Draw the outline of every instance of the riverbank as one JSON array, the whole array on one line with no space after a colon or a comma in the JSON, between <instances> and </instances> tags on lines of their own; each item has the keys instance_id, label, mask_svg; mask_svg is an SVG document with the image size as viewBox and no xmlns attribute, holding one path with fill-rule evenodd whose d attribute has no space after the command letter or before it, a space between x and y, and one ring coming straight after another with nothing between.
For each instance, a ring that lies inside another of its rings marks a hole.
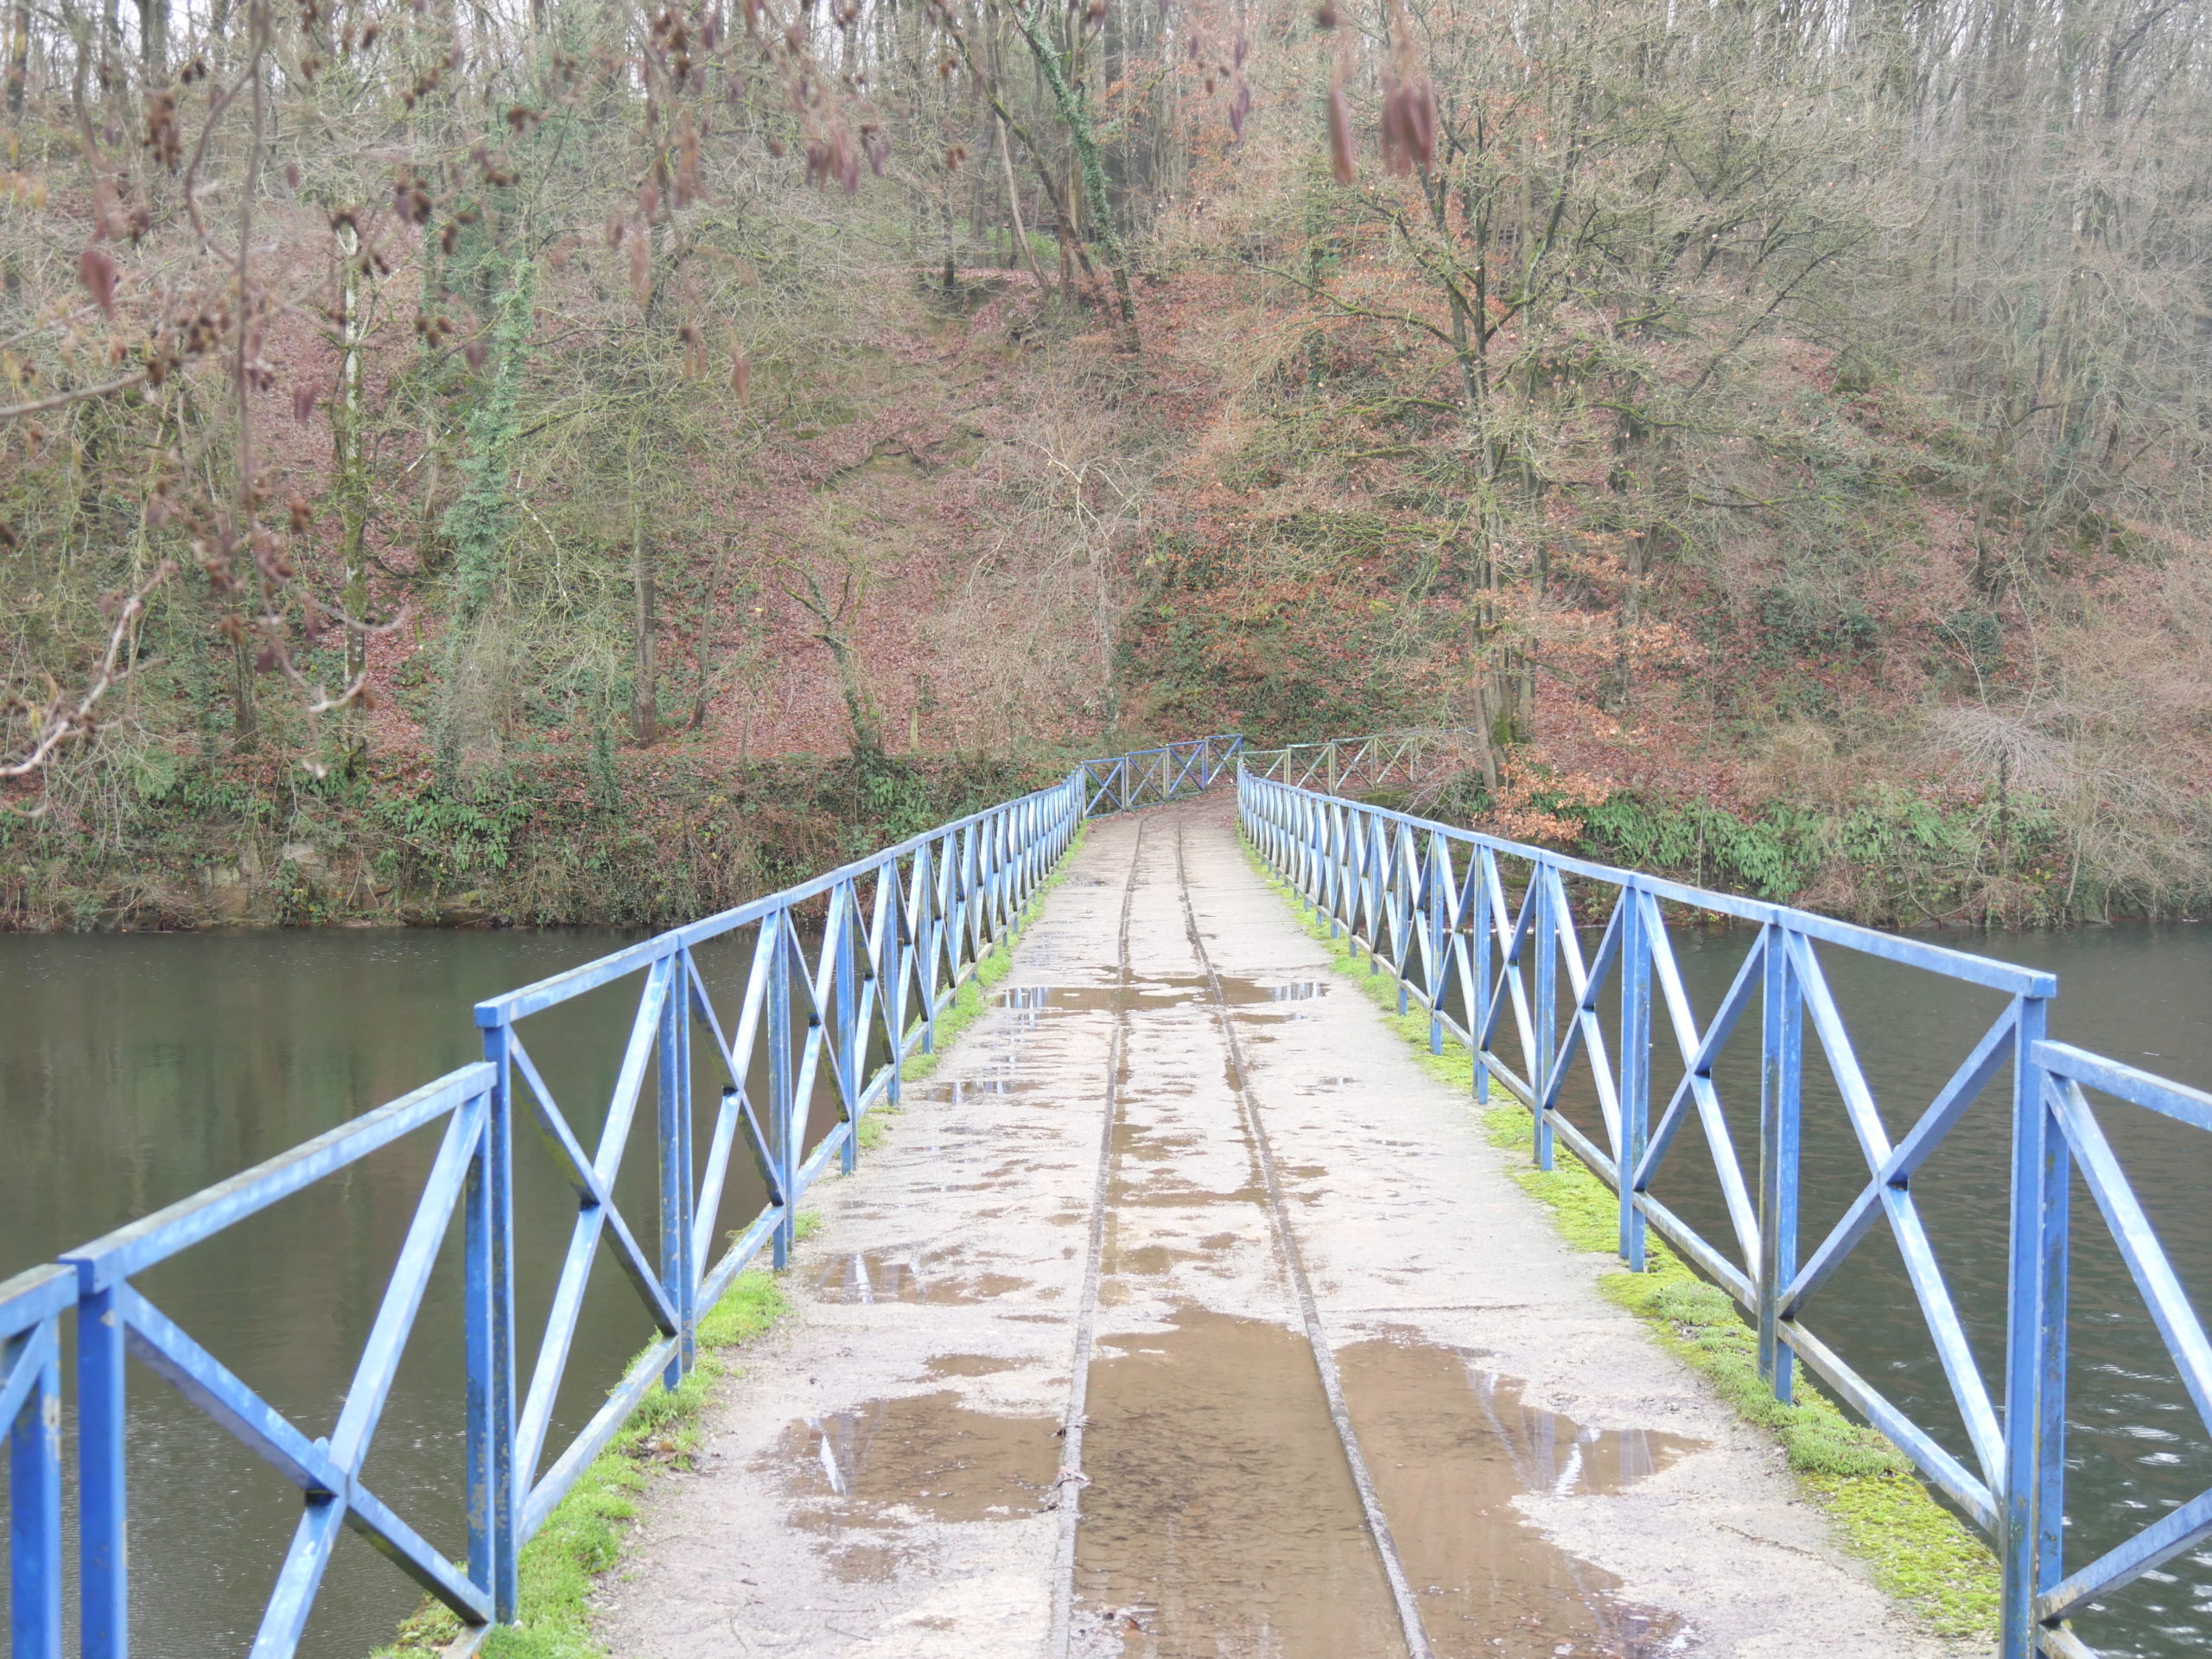
<instances>
[{"instance_id":1,"label":"riverbank","mask_svg":"<svg viewBox=\"0 0 2212 1659\"><path fill-rule=\"evenodd\" d=\"M678 743L645 753L549 749L532 763L457 784L423 761L309 774L240 763L181 769L110 800L99 815L67 811L38 820L0 814L0 931L181 931L214 927L672 925L728 907L1064 776L1075 754L788 756L722 765ZM1543 799L1535 824L1497 820L1471 788L1423 805L1378 800L1611 862L1884 927L1974 930L2192 919L2212 898L2186 887L2127 889L2084 868L2049 815L2004 812L1989 802L1939 805L1902 797L1838 813L1776 805L1746 817L1705 802L1666 804L1618 792L1589 802Z\"/></svg>"},{"instance_id":2,"label":"riverbank","mask_svg":"<svg viewBox=\"0 0 2212 1659\"><path fill-rule=\"evenodd\" d=\"M551 745L522 762L466 780L445 778L427 760L331 768L319 777L278 763L232 762L163 770L99 802L32 819L0 813L0 931L175 931L222 926L671 925L733 906L1065 776L1073 754L785 756L727 764L674 741L648 752Z\"/></svg>"}]
</instances>

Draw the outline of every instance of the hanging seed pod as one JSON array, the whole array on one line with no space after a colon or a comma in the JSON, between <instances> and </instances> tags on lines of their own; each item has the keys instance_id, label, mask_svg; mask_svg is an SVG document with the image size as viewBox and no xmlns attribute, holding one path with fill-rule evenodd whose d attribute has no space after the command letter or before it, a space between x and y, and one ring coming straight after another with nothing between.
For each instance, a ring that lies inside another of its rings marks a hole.
<instances>
[{"instance_id":1,"label":"hanging seed pod","mask_svg":"<svg viewBox=\"0 0 2212 1659\"><path fill-rule=\"evenodd\" d=\"M1332 173L1336 181L1342 185L1351 185L1356 179L1355 151L1349 105L1340 81L1332 81L1327 99L1329 141Z\"/></svg>"},{"instance_id":2,"label":"hanging seed pod","mask_svg":"<svg viewBox=\"0 0 2212 1659\"><path fill-rule=\"evenodd\" d=\"M1390 63L1382 77L1384 93L1382 136L1386 166L1392 174L1402 175L1418 169L1425 174L1433 162L1437 115L1433 86L1415 53L1412 25L1402 7L1392 0Z\"/></svg>"},{"instance_id":3,"label":"hanging seed pod","mask_svg":"<svg viewBox=\"0 0 2212 1659\"><path fill-rule=\"evenodd\" d=\"M677 162L673 182L673 203L680 209L696 200L701 191L700 148L697 130L687 117L677 139Z\"/></svg>"},{"instance_id":4,"label":"hanging seed pod","mask_svg":"<svg viewBox=\"0 0 2212 1659\"><path fill-rule=\"evenodd\" d=\"M79 271L80 281L104 315L112 321L118 271L114 257L105 248L96 243L87 245L79 255Z\"/></svg>"}]
</instances>

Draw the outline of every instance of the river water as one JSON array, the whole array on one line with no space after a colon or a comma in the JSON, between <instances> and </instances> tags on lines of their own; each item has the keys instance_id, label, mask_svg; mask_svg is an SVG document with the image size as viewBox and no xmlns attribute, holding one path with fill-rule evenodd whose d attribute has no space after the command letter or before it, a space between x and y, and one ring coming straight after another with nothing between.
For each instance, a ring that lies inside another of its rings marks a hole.
<instances>
[{"instance_id":1,"label":"river water","mask_svg":"<svg viewBox=\"0 0 2212 1659\"><path fill-rule=\"evenodd\" d=\"M361 931L0 938L0 1277L184 1196L475 1057L471 1002L607 951L628 936L602 930L491 932ZM334 1418L435 1146L421 1135L146 1274L141 1288L264 1395L316 1433ZM244 1652L299 1510L289 1487L145 1371L133 1370L132 1548L136 1651L153 1659ZM2070 1558L2076 1564L2212 1483L2209 1449L2092 1205L2076 1197ZM2123 927L2078 933L1954 936L1946 943L2058 972L2063 987L2053 1033L2185 1081L2212 1084L2212 929ZM367 1467L369 1484L443 1548L460 1553L457 1226ZM1996 998L1833 952L1822 957L1893 1137L1944 1081L1996 1011ZM1970 1332L1993 1377L2001 1332L2006 1126L1993 1090L1914 1185ZM1879 1230L1812 1306L1813 1326L1961 1453L1967 1449L1894 1250ZM2200 1306L2212 1303L2212 1137L2115 1105L2103 1120ZM595 1136L637 988L634 978L532 1022L527 1039L588 1146ZM2135 1586L2082 1629L2105 1652L2166 1658L2212 1648L2212 1549ZM417 1600L397 1571L348 1533L331 1567L306 1652L361 1659ZM518 1132L521 1362L526 1370L575 1205L532 1136ZM651 1330L626 1279L602 1262L586 1306L560 1419L579 1425ZM1866 1179L1808 1030L1803 1249L1808 1251ZM1659 1193L1713 1237L1727 1236L1694 1128L1682 1135ZM1743 954L1744 935L1684 933L1676 944L1700 1016L1711 1010ZM641 1239L653 1235L650 1092L617 1195ZM1756 1061L1719 1073L1741 1146L1755 1148ZM730 949L702 961L727 1016L743 959ZM722 1217L732 1224L760 1202L741 1154ZM1662 1098L1679 1074L1662 1021L1653 1088Z\"/></svg>"}]
</instances>

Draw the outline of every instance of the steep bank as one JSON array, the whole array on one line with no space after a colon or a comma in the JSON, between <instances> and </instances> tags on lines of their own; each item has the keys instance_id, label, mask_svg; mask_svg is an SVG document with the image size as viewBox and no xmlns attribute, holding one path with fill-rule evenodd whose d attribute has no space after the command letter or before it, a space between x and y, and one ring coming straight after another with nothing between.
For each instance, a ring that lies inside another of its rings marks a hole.
<instances>
[{"instance_id":1,"label":"steep bank","mask_svg":"<svg viewBox=\"0 0 2212 1659\"><path fill-rule=\"evenodd\" d=\"M677 924L777 889L939 823L1064 777L1072 758L806 757L721 763L673 744L644 754L604 747L581 756L550 749L448 793L428 761L334 772L321 779L274 767L188 771L170 785L119 804L99 839L0 817L0 929L167 929L226 925Z\"/></svg>"}]
</instances>

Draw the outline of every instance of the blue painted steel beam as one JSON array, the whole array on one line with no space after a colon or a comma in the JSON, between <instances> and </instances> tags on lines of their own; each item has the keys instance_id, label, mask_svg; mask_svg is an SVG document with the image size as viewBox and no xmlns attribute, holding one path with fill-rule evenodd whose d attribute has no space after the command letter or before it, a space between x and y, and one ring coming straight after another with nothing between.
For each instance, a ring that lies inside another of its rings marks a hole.
<instances>
[{"instance_id":1,"label":"blue painted steel beam","mask_svg":"<svg viewBox=\"0 0 2212 1659\"><path fill-rule=\"evenodd\" d=\"M35 1268L0 1283L0 1426L4 1426L9 1447L10 1625L11 1659L63 1659L61 1394L60 1382L60 1319L75 1301L76 1277L67 1267L50 1265Z\"/></svg>"},{"instance_id":2,"label":"blue painted steel beam","mask_svg":"<svg viewBox=\"0 0 2212 1659\"><path fill-rule=\"evenodd\" d=\"M491 1086L493 1067L480 1063L467 1066L199 1192L66 1253L58 1259L78 1270L80 1294L89 1294L128 1277L261 1211L445 1115Z\"/></svg>"}]
</instances>

